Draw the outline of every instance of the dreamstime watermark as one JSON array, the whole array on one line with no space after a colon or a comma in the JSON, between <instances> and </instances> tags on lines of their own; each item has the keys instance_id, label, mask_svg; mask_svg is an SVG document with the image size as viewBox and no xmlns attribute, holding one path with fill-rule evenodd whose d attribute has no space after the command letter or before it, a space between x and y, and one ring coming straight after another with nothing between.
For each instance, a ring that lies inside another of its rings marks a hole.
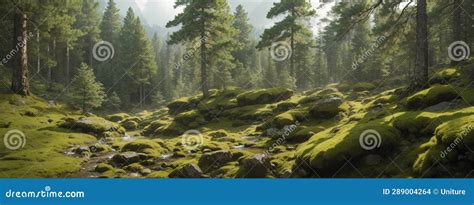
<instances>
[{"instance_id":1,"label":"dreamstime watermark","mask_svg":"<svg viewBox=\"0 0 474 205\"><path fill-rule=\"evenodd\" d=\"M115 51L113 46L110 42L106 41L100 41L93 46L93 50L92 51L94 59L95 59L102 62L113 58L114 56Z\"/></svg>"},{"instance_id":2,"label":"dreamstime watermark","mask_svg":"<svg viewBox=\"0 0 474 205\"><path fill-rule=\"evenodd\" d=\"M17 44L16 44L14 49L13 49L1 60L0 65L4 66L3 65L8 63L8 61L12 59L20 50L22 48L26 46L28 41L34 36L32 32L30 32L26 37L24 40L21 36L17 38Z\"/></svg>"},{"instance_id":3,"label":"dreamstime watermark","mask_svg":"<svg viewBox=\"0 0 474 205\"><path fill-rule=\"evenodd\" d=\"M180 68L184 63L190 59L195 56L199 49L208 39L208 35L206 34L200 38L198 42L193 43L191 47L187 49L187 51L183 54L182 59L181 59L176 63L171 67L177 70L180 69Z\"/></svg>"},{"instance_id":4,"label":"dreamstime watermark","mask_svg":"<svg viewBox=\"0 0 474 205\"><path fill-rule=\"evenodd\" d=\"M448 55L451 60L456 61L462 61L468 59L470 55L470 48L468 44L466 42L462 41L456 41L452 43L451 43L448 48Z\"/></svg>"},{"instance_id":5,"label":"dreamstime watermark","mask_svg":"<svg viewBox=\"0 0 474 205\"><path fill-rule=\"evenodd\" d=\"M265 156L269 156L270 152L273 152L275 148L276 147L286 142L286 138L293 132L297 129L296 128L301 124L297 121L293 124L285 126L282 130L280 130L273 128L267 130L268 133L272 135L280 135L271 145L268 149L264 151Z\"/></svg>"},{"instance_id":6,"label":"dreamstime watermark","mask_svg":"<svg viewBox=\"0 0 474 205\"><path fill-rule=\"evenodd\" d=\"M361 148L365 149L366 150L372 150L380 147L381 145L382 139L380 133L375 130L371 129L367 130L365 130L359 137L359 141Z\"/></svg>"},{"instance_id":7,"label":"dreamstime watermark","mask_svg":"<svg viewBox=\"0 0 474 205\"><path fill-rule=\"evenodd\" d=\"M194 150L203 145L204 141L204 139L201 133L197 130L187 130L181 137L181 142L184 147L189 150Z\"/></svg>"},{"instance_id":8,"label":"dreamstime watermark","mask_svg":"<svg viewBox=\"0 0 474 205\"><path fill-rule=\"evenodd\" d=\"M292 50L290 45L285 41L278 41L280 42L276 42L272 43L270 53L273 60L280 62L284 61L288 59L292 56Z\"/></svg>"},{"instance_id":9,"label":"dreamstime watermark","mask_svg":"<svg viewBox=\"0 0 474 205\"><path fill-rule=\"evenodd\" d=\"M462 132L458 134L456 138L453 142L449 144L449 146L444 149L446 150L441 151L440 156L441 158L445 158L448 154L449 153L456 147L464 140L464 136L465 138L473 129L472 125L469 125L465 128L464 128Z\"/></svg>"},{"instance_id":10,"label":"dreamstime watermark","mask_svg":"<svg viewBox=\"0 0 474 205\"><path fill-rule=\"evenodd\" d=\"M375 42L376 43L373 43L371 47L363 52L362 55L357 58L352 64L352 69L355 70L359 68L361 63L362 65L369 57L373 56L374 53L376 49L377 49L386 41L387 37L383 35L381 36L379 36Z\"/></svg>"},{"instance_id":11,"label":"dreamstime watermark","mask_svg":"<svg viewBox=\"0 0 474 205\"><path fill-rule=\"evenodd\" d=\"M12 150L16 150L20 149L24 147L26 143L26 137L24 133L22 131L18 130L9 130L4 136L4 144L6 148Z\"/></svg>"},{"instance_id":12,"label":"dreamstime watermark","mask_svg":"<svg viewBox=\"0 0 474 205\"><path fill-rule=\"evenodd\" d=\"M46 186L45 185L44 190L36 191L12 191L10 188L9 190L5 192L5 197L8 198L85 198L85 192L83 191L52 191L52 189L50 186Z\"/></svg>"}]
</instances>

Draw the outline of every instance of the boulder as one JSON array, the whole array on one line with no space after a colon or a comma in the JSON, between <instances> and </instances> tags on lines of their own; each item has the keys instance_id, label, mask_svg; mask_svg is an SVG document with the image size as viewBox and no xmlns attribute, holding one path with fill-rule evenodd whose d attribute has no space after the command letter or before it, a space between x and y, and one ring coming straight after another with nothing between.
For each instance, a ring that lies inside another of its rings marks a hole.
<instances>
[{"instance_id":1,"label":"boulder","mask_svg":"<svg viewBox=\"0 0 474 205\"><path fill-rule=\"evenodd\" d=\"M59 126L66 129L74 130L85 133L92 134L99 138L105 137L118 136L125 134L125 130L120 125L98 117L87 117L79 119L68 118L61 124Z\"/></svg>"},{"instance_id":2,"label":"boulder","mask_svg":"<svg viewBox=\"0 0 474 205\"><path fill-rule=\"evenodd\" d=\"M133 152L123 152L125 153L121 153L114 155L111 159L111 161L116 164L122 165L126 165L138 162L144 158L145 158L146 155L140 155L139 153Z\"/></svg>"},{"instance_id":3,"label":"boulder","mask_svg":"<svg viewBox=\"0 0 474 205\"><path fill-rule=\"evenodd\" d=\"M150 136L154 134L155 134L157 129L168 124L166 121L159 120L155 120L145 127L141 134L145 136Z\"/></svg>"},{"instance_id":4,"label":"boulder","mask_svg":"<svg viewBox=\"0 0 474 205\"><path fill-rule=\"evenodd\" d=\"M108 120L114 122L118 122L123 120L131 116L127 115L129 114L123 113L116 113L118 114L109 115L105 118Z\"/></svg>"},{"instance_id":5,"label":"boulder","mask_svg":"<svg viewBox=\"0 0 474 205\"><path fill-rule=\"evenodd\" d=\"M242 158L241 165L237 174L238 179L239 178L263 178L267 176L269 172L269 169L271 166L269 158L264 154L255 154L243 159Z\"/></svg>"},{"instance_id":6,"label":"boulder","mask_svg":"<svg viewBox=\"0 0 474 205\"><path fill-rule=\"evenodd\" d=\"M180 113L188 111L195 108L199 102L197 99L191 98L181 98L167 105L169 114L174 115L180 114Z\"/></svg>"},{"instance_id":7,"label":"boulder","mask_svg":"<svg viewBox=\"0 0 474 205\"><path fill-rule=\"evenodd\" d=\"M438 104L442 102L449 101L451 101L459 97L455 90L449 85L441 85L437 84L427 89L421 91L410 96L406 99L406 106L411 109L419 109L424 108Z\"/></svg>"},{"instance_id":8,"label":"boulder","mask_svg":"<svg viewBox=\"0 0 474 205\"><path fill-rule=\"evenodd\" d=\"M343 103L343 99L339 97L333 97L331 98L323 99L316 102L310 110L310 114L314 117L319 118L331 118L336 116L340 112L344 110L340 107Z\"/></svg>"},{"instance_id":9,"label":"boulder","mask_svg":"<svg viewBox=\"0 0 474 205\"><path fill-rule=\"evenodd\" d=\"M232 154L230 151L226 150L220 150L218 151L210 152L203 154L199 160L198 166L201 168L205 171L207 171L212 168L213 169L218 168L225 164L233 160Z\"/></svg>"},{"instance_id":10,"label":"boulder","mask_svg":"<svg viewBox=\"0 0 474 205\"><path fill-rule=\"evenodd\" d=\"M115 169L110 165L105 163L102 163L98 164L95 168L95 172L103 173L107 171Z\"/></svg>"},{"instance_id":11,"label":"boulder","mask_svg":"<svg viewBox=\"0 0 474 205\"><path fill-rule=\"evenodd\" d=\"M185 165L176 169L169 174L168 177L173 178L204 178L205 176L201 170L197 165L193 164L185 164Z\"/></svg>"},{"instance_id":12,"label":"boulder","mask_svg":"<svg viewBox=\"0 0 474 205\"><path fill-rule=\"evenodd\" d=\"M293 95L293 91L288 89L278 88L271 88L269 89L263 89L252 91L248 91L238 95L237 98L237 103L240 107L241 106L260 104L266 104L273 103L288 99Z\"/></svg>"},{"instance_id":13,"label":"boulder","mask_svg":"<svg viewBox=\"0 0 474 205\"><path fill-rule=\"evenodd\" d=\"M137 129L139 124L137 122L129 120L126 120L120 123L122 127L123 126L126 130L135 130Z\"/></svg>"}]
</instances>

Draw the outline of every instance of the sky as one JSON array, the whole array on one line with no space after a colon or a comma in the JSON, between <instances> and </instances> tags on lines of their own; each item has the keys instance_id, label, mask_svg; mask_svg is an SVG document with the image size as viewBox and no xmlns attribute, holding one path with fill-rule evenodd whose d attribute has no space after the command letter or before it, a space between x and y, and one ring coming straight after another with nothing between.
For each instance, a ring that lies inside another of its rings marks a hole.
<instances>
[{"instance_id":1,"label":"sky","mask_svg":"<svg viewBox=\"0 0 474 205\"><path fill-rule=\"evenodd\" d=\"M136 13L141 13L142 17L145 18L145 22L152 26L165 27L166 23L174 18L175 15L182 11L183 8L173 8L175 0L117 0L117 5L124 14L127 7L132 7ZM233 11L237 5L242 4L247 12L248 12L251 24L258 29L262 29L270 27L273 24L274 20L266 19L266 14L272 6L274 2L278 2L280 0L228 0ZM327 13L332 7L333 3L328 3L321 7L320 7L320 0L311 0L312 5L316 10L319 16L312 20L313 31L317 31L317 24L321 18L325 17Z\"/></svg>"}]
</instances>

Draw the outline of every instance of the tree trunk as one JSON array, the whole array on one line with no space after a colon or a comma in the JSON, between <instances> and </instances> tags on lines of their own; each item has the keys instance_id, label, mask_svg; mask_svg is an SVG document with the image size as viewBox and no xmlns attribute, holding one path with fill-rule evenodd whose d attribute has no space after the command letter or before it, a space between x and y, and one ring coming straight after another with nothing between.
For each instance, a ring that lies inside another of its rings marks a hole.
<instances>
[{"instance_id":1,"label":"tree trunk","mask_svg":"<svg viewBox=\"0 0 474 205\"><path fill-rule=\"evenodd\" d=\"M13 58L13 65L12 80L11 89L14 93L26 96L30 94L29 89L28 69L27 60L27 16L18 9L14 17L14 30L13 43L14 47L13 49L17 51Z\"/></svg>"},{"instance_id":2,"label":"tree trunk","mask_svg":"<svg viewBox=\"0 0 474 205\"><path fill-rule=\"evenodd\" d=\"M410 88L410 91L416 91L421 89L425 87L428 80L428 36L427 21L426 4L426 0L418 0L417 4L416 25L416 54L415 69L414 74Z\"/></svg>"},{"instance_id":3,"label":"tree trunk","mask_svg":"<svg viewBox=\"0 0 474 205\"><path fill-rule=\"evenodd\" d=\"M463 0L454 0L454 2L452 14L452 18L453 36L453 42L463 40L462 33L463 33L462 24L462 13L461 4ZM460 62L458 62L453 60L452 59L451 64L455 65L456 64Z\"/></svg>"},{"instance_id":4,"label":"tree trunk","mask_svg":"<svg viewBox=\"0 0 474 205\"><path fill-rule=\"evenodd\" d=\"M207 71L207 67L206 62L207 64L206 55L206 49L205 42L203 41L201 41L200 49L201 55L201 75L202 87L203 97L206 98L209 96L208 86ZM202 20L201 37L201 39L208 38L206 37L205 28L205 24L204 20Z\"/></svg>"},{"instance_id":5,"label":"tree trunk","mask_svg":"<svg viewBox=\"0 0 474 205\"><path fill-rule=\"evenodd\" d=\"M38 47L37 54L37 74L39 74L41 70L41 63L40 52L41 48L40 39L40 32L38 28L37 33L37 49Z\"/></svg>"},{"instance_id":6,"label":"tree trunk","mask_svg":"<svg viewBox=\"0 0 474 205\"><path fill-rule=\"evenodd\" d=\"M66 83L69 84L70 82L70 53L69 42L67 39L66 44Z\"/></svg>"}]
</instances>

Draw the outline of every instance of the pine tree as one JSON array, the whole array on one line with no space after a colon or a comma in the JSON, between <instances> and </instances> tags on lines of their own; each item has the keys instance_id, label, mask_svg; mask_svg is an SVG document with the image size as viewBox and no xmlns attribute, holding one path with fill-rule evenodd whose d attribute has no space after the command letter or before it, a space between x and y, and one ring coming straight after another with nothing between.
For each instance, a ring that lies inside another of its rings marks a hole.
<instances>
[{"instance_id":1,"label":"pine tree","mask_svg":"<svg viewBox=\"0 0 474 205\"><path fill-rule=\"evenodd\" d=\"M173 20L167 23L166 27L175 27L181 25L181 29L171 34L169 44L176 44L182 42L187 42L198 41L200 45L201 89L204 97L208 97L209 95L208 67L213 65L215 66L218 58L229 59L227 58L235 44L235 41L232 37L235 32L231 26L233 20L233 16L229 14L229 6L227 0L188 0L186 1L176 1L175 8L183 6L185 7L182 13L178 14Z\"/></svg>"},{"instance_id":2,"label":"pine tree","mask_svg":"<svg viewBox=\"0 0 474 205\"><path fill-rule=\"evenodd\" d=\"M151 94L147 93L148 87L150 86L154 76L156 75L157 70L157 66L151 43L146 35L145 31L141 23L139 17L135 22L135 26L134 33L136 41L134 45L136 47L134 51L138 54L135 59L131 59L136 61L136 63L130 74L136 83L139 100L139 104L142 105L146 102L148 96L151 96Z\"/></svg>"},{"instance_id":3,"label":"pine tree","mask_svg":"<svg viewBox=\"0 0 474 205\"><path fill-rule=\"evenodd\" d=\"M115 57L104 62L100 63L98 74L98 77L103 84L109 89L116 90L119 88L112 88L122 76L121 77L121 72L117 70L119 59L117 56L120 56L119 51L119 37L121 29L121 18L119 14L119 9L118 9L114 0L109 0L100 23L100 36L103 41L106 41L111 43L115 52Z\"/></svg>"},{"instance_id":4,"label":"pine tree","mask_svg":"<svg viewBox=\"0 0 474 205\"><path fill-rule=\"evenodd\" d=\"M255 49L254 40L250 37L253 27L249 22L248 13L244 9L242 5L238 5L234 13L234 19L233 26L237 31L236 36L237 42L241 45L232 52L232 56L236 59L234 63L236 67L235 71L231 73L233 77L237 81L237 85L241 87L244 86L249 86L253 87L254 82L249 82L249 80L253 80L251 78L250 66L251 58L255 56Z\"/></svg>"},{"instance_id":5,"label":"pine tree","mask_svg":"<svg viewBox=\"0 0 474 205\"><path fill-rule=\"evenodd\" d=\"M78 40L76 48L72 52L77 54L73 55L75 62L86 62L93 69L93 46L99 41L100 37L100 30L99 26L100 18L98 11L99 4L94 0L83 0L82 3L82 7L81 11L76 16L76 22L74 27L81 31L83 34ZM67 75L69 79L69 68L68 70Z\"/></svg>"},{"instance_id":6,"label":"pine tree","mask_svg":"<svg viewBox=\"0 0 474 205\"><path fill-rule=\"evenodd\" d=\"M92 108L96 108L101 106L105 99L105 95L103 86L100 82L96 81L93 70L87 66L84 62L79 69L76 75L73 80L73 82L70 88L70 96L71 104L81 107L83 113L85 113Z\"/></svg>"},{"instance_id":7,"label":"pine tree","mask_svg":"<svg viewBox=\"0 0 474 205\"><path fill-rule=\"evenodd\" d=\"M272 19L278 17L282 15L286 15L283 20L278 22L272 27L268 29L265 29L264 33L261 36L262 39L257 46L257 48L262 48L271 46L273 43L285 40L290 40L290 51L293 53L299 52L295 48L296 44L295 40L296 34L306 27L304 21L311 17L316 15L315 9L314 11L311 6L310 1L306 0L282 0L279 2L274 4L273 6L267 14L267 19ZM290 76L295 77L295 62L294 55L291 55L289 61L290 59L290 68L289 70Z\"/></svg>"}]
</instances>

